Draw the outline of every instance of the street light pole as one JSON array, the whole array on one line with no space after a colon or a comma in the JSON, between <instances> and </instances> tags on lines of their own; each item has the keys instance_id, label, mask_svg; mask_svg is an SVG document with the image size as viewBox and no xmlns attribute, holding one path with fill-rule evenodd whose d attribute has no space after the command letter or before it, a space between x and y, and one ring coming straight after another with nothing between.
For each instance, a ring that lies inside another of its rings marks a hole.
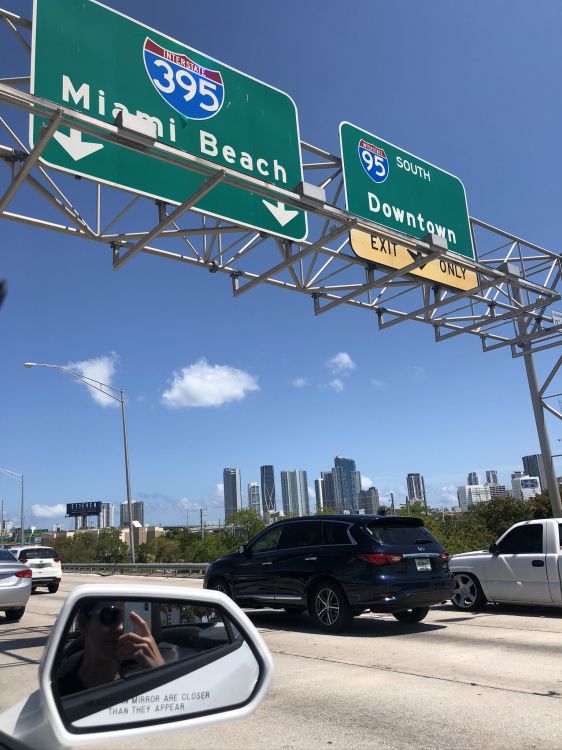
<instances>
[{"instance_id":1,"label":"street light pole","mask_svg":"<svg viewBox=\"0 0 562 750\"><path fill-rule=\"evenodd\" d=\"M24 546L24 475L4 468L0 468L0 472L16 480L20 481L21 485L20 519L20 523L21 529L20 528L21 545ZM3 508L2 510L2 516L3 514Z\"/></svg>"},{"instance_id":2,"label":"street light pole","mask_svg":"<svg viewBox=\"0 0 562 750\"><path fill-rule=\"evenodd\" d=\"M135 564L136 560L131 494L127 436L125 410L125 398L123 389L112 386L93 379L59 365L42 363L25 362L24 366L28 368L37 367L44 367L56 369L68 375L114 400L119 402L121 406L123 436L127 501L130 539L130 550L132 563ZM22 478L22 515L23 513L23 476Z\"/></svg>"}]
</instances>

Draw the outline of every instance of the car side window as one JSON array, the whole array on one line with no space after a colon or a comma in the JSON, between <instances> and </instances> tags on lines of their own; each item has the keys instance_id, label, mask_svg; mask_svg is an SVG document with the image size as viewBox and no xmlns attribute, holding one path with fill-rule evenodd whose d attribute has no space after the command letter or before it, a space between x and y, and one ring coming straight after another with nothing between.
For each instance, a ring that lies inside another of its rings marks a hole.
<instances>
[{"instance_id":1,"label":"car side window","mask_svg":"<svg viewBox=\"0 0 562 750\"><path fill-rule=\"evenodd\" d=\"M518 527L509 532L505 538L500 542L498 546L500 554L539 554L543 552L543 524L533 524Z\"/></svg>"},{"instance_id":2,"label":"car side window","mask_svg":"<svg viewBox=\"0 0 562 750\"><path fill-rule=\"evenodd\" d=\"M324 545L348 545L353 544L348 533L348 524L334 521L325 521L323 524Z\"/></svg>"},{"instance_id":3,"label":"car side window","mask_svg":"<svg viewBox=\"0 0 562 750\"><path fill-rule=\"evenodd\" d=\"M290 523L284 526L281 535L278 547L280 549L284 549L315 546L322 544L322 537L321 522L311 521L304 522Z\"/></svg>"},{"instance_id":4,"label":"car side window","mask_svg":"<svg viewBox=\"0 0 562 750\"><path fill-rule=\"evenodd\" d=\"M276 529L271 529L265 532L257 539L255 543L251 545L250 551L252 554L260 552L272 551L277 549L282 529L280 528L274 528Z\"/></svg>"}]
</instances>

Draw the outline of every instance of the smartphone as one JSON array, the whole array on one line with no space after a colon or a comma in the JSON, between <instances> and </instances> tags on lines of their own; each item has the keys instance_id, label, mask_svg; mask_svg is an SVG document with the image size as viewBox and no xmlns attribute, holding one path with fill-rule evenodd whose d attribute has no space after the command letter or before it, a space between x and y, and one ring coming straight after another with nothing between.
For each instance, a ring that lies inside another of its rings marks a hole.
<instances>
[{"instance_id":1,"label":"smartphone","mask_svg":"<svg viewBox=\"0 0 562 750\"><path fill-rule=\"evenodd\" d=\"M142 618L151 632L152 616L152 606L151 602L143 602L125 601L123 604L123 630L124 634L131 632L138 632L133 621L130 616L131 612L134 612Z\"/></svg>"}]
</instances>

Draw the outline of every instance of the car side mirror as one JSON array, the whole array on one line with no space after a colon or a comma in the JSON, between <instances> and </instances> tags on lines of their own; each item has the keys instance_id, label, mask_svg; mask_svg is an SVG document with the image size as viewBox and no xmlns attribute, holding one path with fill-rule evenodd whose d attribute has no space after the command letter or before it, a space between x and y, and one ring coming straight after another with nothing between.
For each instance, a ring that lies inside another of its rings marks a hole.
<instances>
[{"instance_id":1,"label":"car side mirror","mask_svg":"<svg viewBox=\"0 0 562 750\"><path fill-rule=\"evenodd\" d=\"M243 545L240 545L237 551L239 555L244 555L246 551L246 545L242 544Z\"/></svg>"},{"instance_id":2,"label":"car side mirror","mask_svg":"<svg viewBox=\"0 0 562 750\"><path fill-rule=\"evenodd\" d=\"M255 710L266 694L272 676L272 661L268 649L253 625L232 600L217 591L168 587L96 584L77 587L70 593L52 630L39 671L40 689L17 712L14 708L0 716L0 729L32 747L72 747L97 741L114 741L175 729L197 728L228 719L242 718Z\"/></svg>"},{"instance_id":3,"label":"car side mirror","mask_svg":"<svg viewBox=\"0 0 562 750\"><path fill-rule=\"evenodd\" d=\"M489 552L495 555L499 555L500 554L500 550L498 544L494 541L490 546L489 548Z\"/></svg>"}]
</instances>

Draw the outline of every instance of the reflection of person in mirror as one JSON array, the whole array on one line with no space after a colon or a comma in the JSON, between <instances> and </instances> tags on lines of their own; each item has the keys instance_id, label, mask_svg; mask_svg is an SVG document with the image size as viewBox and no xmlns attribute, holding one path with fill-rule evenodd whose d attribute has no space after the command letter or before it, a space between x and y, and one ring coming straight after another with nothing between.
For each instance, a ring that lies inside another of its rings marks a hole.
<instances>
[{"instance_id":1,"label":"reflection of person in mirror","mask_svg":"<svg viewBox=\"0 0 562 750\"><path fill-rule=\"evenodd\" d=\"M125 664L128 672L132 669L146 669L161 666L165 663L147 624L141 616L132 610L129 614L130 622L134 629L124 634L123 621L123 607L121 602L105 603L89 602L80 608L77 618L78 628L80 632L82 649L69 656L62 664L57 677L58 692L62 696L112 682L121 677Z\"/></svg>"}]
</instances>

